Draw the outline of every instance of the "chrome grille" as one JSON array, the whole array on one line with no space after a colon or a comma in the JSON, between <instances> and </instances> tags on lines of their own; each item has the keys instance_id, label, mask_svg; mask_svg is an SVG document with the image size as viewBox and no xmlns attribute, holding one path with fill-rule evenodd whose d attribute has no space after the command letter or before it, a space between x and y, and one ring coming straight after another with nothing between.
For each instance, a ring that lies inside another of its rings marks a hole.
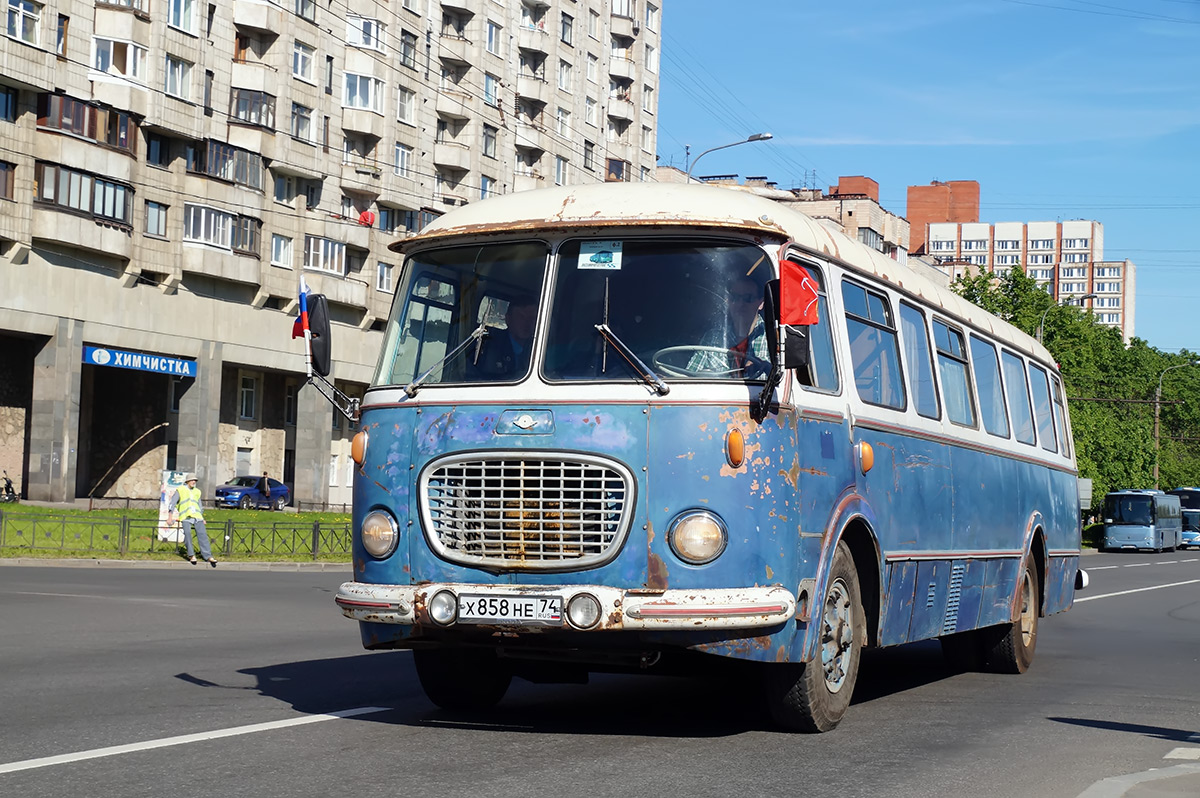
<instances>
[{"instance_id":1,"label":"chrome grille","mask_svg":"<svg viewBox=\"0 0 1200 798\"><path fill-rule=\"evenodd\" d=\"M492 567L502 570L577 570L598 565L615 556L626 533L633 506L634 481L630 472L616 461L571 453L496 452L483 454L456 455L436 461L424 470L421 482L422 514L426 534L434 550L448 560L478 567Z\"/></svg>"}]
</instances>

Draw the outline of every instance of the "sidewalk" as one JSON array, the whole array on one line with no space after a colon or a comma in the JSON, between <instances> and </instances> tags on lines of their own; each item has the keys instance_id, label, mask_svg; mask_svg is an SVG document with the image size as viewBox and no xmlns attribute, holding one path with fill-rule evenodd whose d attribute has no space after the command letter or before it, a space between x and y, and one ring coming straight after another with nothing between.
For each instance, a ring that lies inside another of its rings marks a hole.
<instances>
[{"instance_id":1,"label":"sidewalk","mask_svg":"<svg viewBox=\"0 0 1200 798\"><path fill-rule=\"evenodd\" d=\"M1109 778L1096 783L1080 794L1077 798L1194 798L1200 795L1200 762L1169 766L1144 772Z\"/></svg>"},{"instance_id":2,"label":"sidewalk","mask_svg":"<svg viewBox=\"0 0 1200 798\"><path fill-rule=\"evenodd\" d=\"M0 566L49 567L88 567L173 569L194 567L186 559L170 560L123 560L80 558L60 559L38 558L0 558ZM343 572L349 575L352 570L352 562L259 562L225 561L221 560L217 570L252 571L326 571ZM204 562L206 570L211 570Z\"/></svg>"}]
</instances>

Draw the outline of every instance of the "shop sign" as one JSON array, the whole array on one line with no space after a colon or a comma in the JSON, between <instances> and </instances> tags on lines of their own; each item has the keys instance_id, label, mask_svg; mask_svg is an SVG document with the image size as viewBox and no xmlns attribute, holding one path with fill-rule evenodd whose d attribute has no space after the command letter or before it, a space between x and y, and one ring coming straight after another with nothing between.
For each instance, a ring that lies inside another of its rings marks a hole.
<instances>
[{"instance_id":1,"label":"shop sign","mask_svg":"<svg viewBox=\"0 0 1200 798\"><path fill-rule=\"evenodd\" d=\"M111 348L90 346L84 345L83 350L83 362L88 364L167 374L182 377L195 377L197 373L197 364L195 360L162 355L127 351Z\"/></svg>"}]
</instances>

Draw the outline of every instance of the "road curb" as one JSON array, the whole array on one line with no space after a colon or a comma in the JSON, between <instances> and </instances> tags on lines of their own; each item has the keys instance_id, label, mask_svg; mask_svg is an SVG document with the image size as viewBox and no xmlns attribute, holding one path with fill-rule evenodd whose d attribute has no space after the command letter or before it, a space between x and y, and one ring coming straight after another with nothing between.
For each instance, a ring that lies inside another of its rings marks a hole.
<instances>
[{"instance_id":1,"label":"road curb","mask_svg":"<svg viewBox=\"0 0 1200 798\"><path fill-rule=\"evenodd\" d=\"M1130 798L1179 796L1181 798L1200 795L1200 764L1183 764L1126 775L1111 777L1095 783L1076 798Z\"/></svg>"},{"instance_id":2,"label":"road curb","mask_svg":"<svg viewBox=\"0 0 1200 798\"><path fill-rule=\"evenodd\" d=\"M114 560L81 558L74 559L14 558L0 558L0 566L45 567L55 567L78 568L87 567L175 569L192 567L187 560L169 561ZM345 562L334 563L256 562L221 561L217 570L250 571L340 571L348 573L352 571L351 563ZM201 562L196 568L205 564Z\"/></svg>"}]
</instances>

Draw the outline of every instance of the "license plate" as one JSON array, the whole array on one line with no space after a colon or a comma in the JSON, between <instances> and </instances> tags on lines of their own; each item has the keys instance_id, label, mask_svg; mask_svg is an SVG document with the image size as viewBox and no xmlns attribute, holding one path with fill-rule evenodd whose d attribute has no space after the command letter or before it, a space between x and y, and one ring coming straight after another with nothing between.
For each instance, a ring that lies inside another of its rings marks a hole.
<instances>
[{"instance_id":1,"label":"license plate","mask_svg":"<svg viewBox=\"0 0 1200 798\"><path fill-rule=\"evenodd\" d=\"M463 623L485 623L540 625L562 625L562 598L556 595L503 596L459 595L459 604L458 620Z\"/></svg>"}]
</instances>

